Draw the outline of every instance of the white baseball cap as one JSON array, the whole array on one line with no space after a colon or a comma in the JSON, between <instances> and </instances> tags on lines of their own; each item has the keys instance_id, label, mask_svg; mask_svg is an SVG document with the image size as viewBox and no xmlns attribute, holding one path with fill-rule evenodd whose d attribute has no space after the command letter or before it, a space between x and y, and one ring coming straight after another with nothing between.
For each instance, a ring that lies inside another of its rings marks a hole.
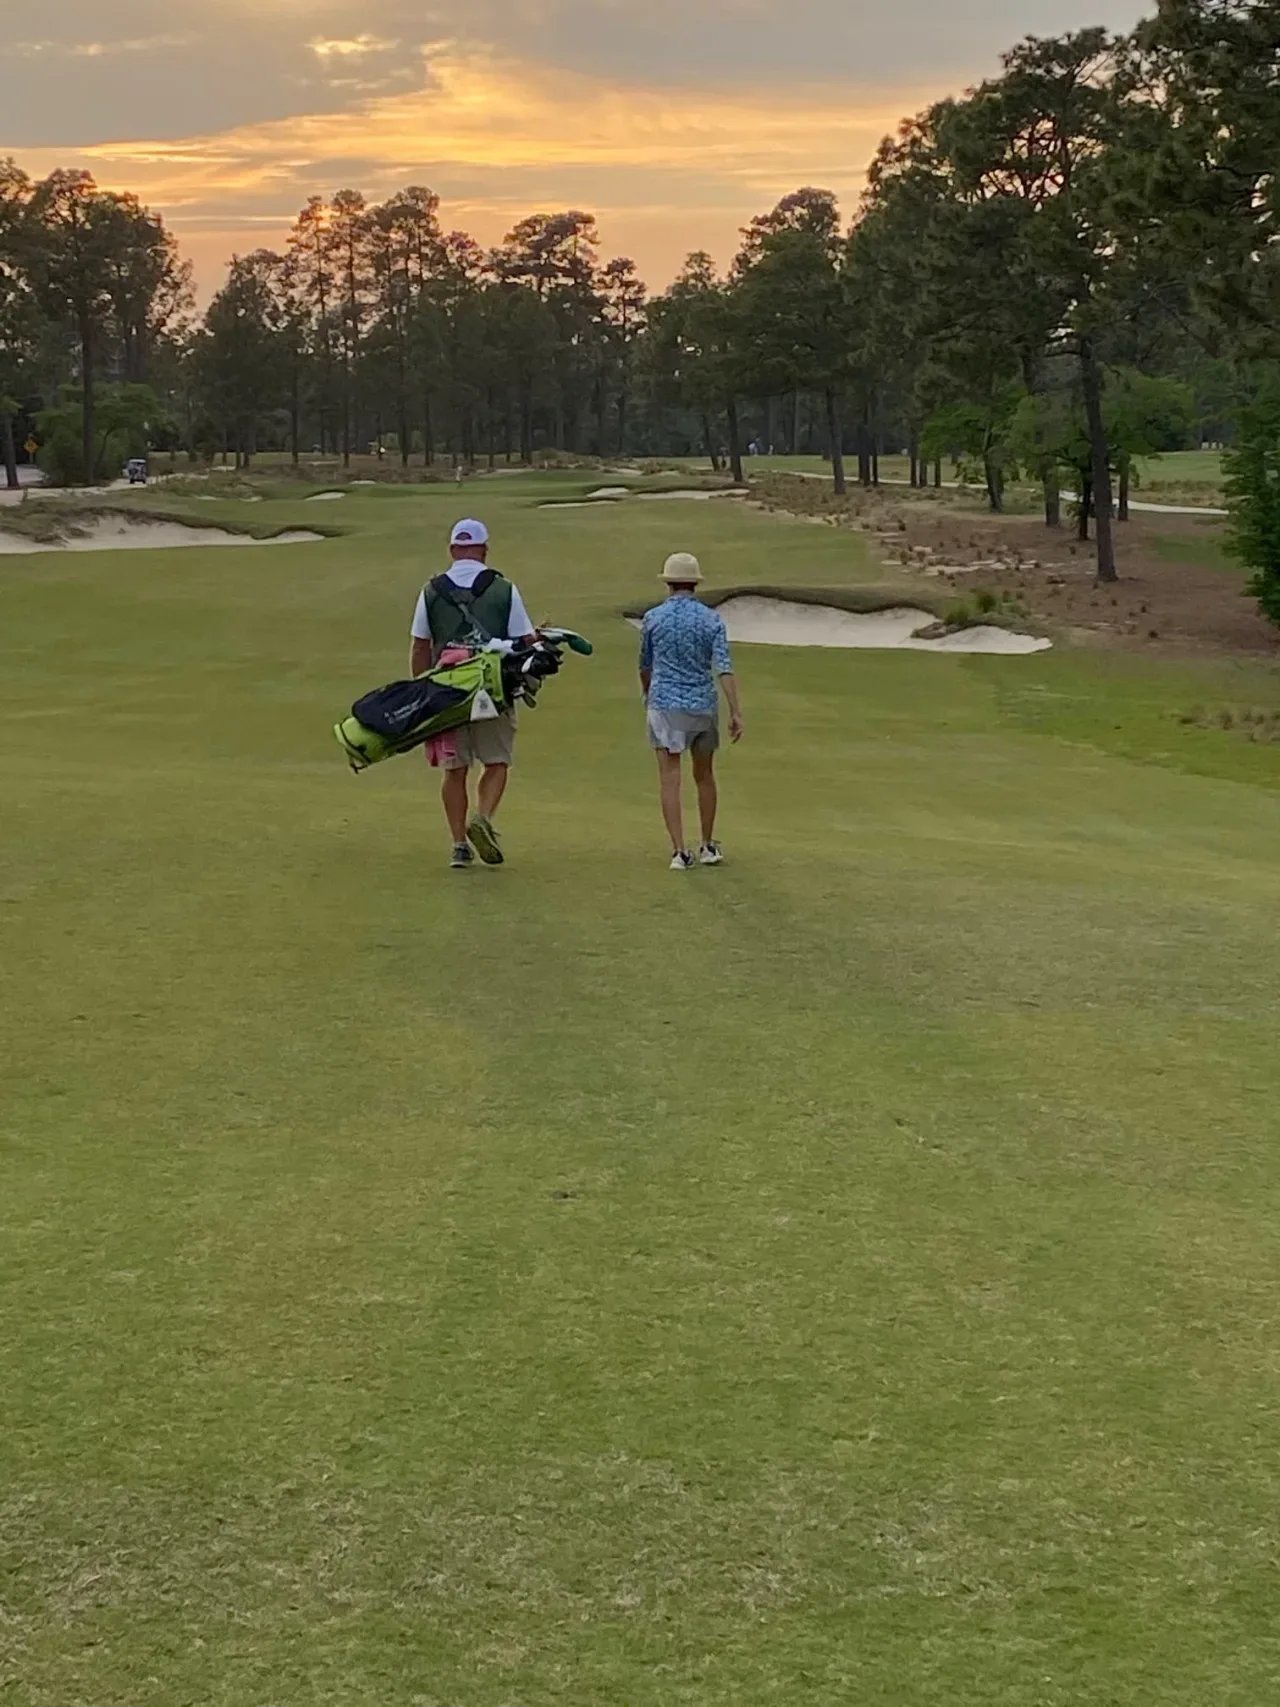
<instances>
[{"instance_id":1,"label":"white baseball cap","mask_svg":"<svg viewBox=\"0 0 1280 1707\"><path fill-rule=\"evenodd\" d=\"M486 545L489 541L489 534L485 525L476 519L463 519L456 523L452 531L450 543L454 546L463 545Z\"/></svg>"},{"instance_id":2,"label":"white baseball cap","mask_svg":"<svg viewBox=\"0 0 1280 1707\"><path fill-rule=\"evenodd\" d=\"M695 584L701 580L702 573L698 559L693 554L686 552L676 552L666 559L662 573L662 579L670 584L685 585Z\"/></svg>"}]
</instances>

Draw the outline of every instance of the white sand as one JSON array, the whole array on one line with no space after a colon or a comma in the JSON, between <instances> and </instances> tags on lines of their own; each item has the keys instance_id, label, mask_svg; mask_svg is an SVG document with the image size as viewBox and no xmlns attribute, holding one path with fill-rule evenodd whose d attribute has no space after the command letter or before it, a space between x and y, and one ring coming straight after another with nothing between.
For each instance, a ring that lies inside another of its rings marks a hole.
<instances>
[{"instance_id":1,"label":"white sand","mask_svg":"<svg viewBox=\"0 0 1280 1707\"><path fill-rule=\"evenodd\" d=\"M338 491L325 491L308 496L306 502L329 501L335 501L345 499L346 493Z\"/></svg>"},{"instance_id":2,"label":"white sand","mask_svg":"<svg viewBox=\"0 0 1280 1707\"><path fill-rule=\"evenodd\" d=\"M641 501L709 501L719 499L741 498L748 495L748 488L732 488L728 489L708 490L689 489L647 493L641 492L634 494Z\"/></svg>"},{"instance_id":3,"label":"white sand","mask_svg":"<svg viewBox=\"0 0 1280 1707\"><path fill-rule=\"evenodd\" d=\"M55 551L90 551L193 547L278 545L320 541L325 536L306 530L291 530L263 540L217 528L192 527L185 524L113 516L94 518L84 533L52 543L0 531L0 554L27 554Z\"/></svg>"},{"instance_id":4,"label":"white sand","mask_svg":"<svg viewBox=\"0 0 1280 1707\"><path fill-rule=\"evenodd\" d=\"M596 490L580 501L549 501L539 507L545 509L574 509L611 503L618 499L634 498L640 501L709 501L715 499L740 499L748 496L748 488L739 488L712 490L677 490L662 492L642 492L633 488L605 487Z\"/></svg>"},{"instance_id":5,"label":"white sand","mask_svg":"<svg viewBox=\"0 0 1280 1707\"><path fill-rule=\"evenodd\" d=\"M916 632L937 620L924 610L903 606L864 615L835 608L743 594L718 605L732 642L807 647L898 649L969 653L1024 654L1049 649L1051 641L987 625L972 626L936 639L915 639Z\"/></svg>"},{"instance_id":6,"label":"white sand","mask_svg":"<svg viewBox=\"0 0 1280 1707\"><path fill-rule=\"evenodd\" d=\"M872 613L856 613L831 607L742 594L717 607L726 623L731 641L796 646L909 649L935 651L1023 654L1041 651L1052 645L1048 639L1014 632L990 625L971 626L935 639L915 639L916 631L937 620L925 610L904 606Z\"/></svg>"}]
</instances>

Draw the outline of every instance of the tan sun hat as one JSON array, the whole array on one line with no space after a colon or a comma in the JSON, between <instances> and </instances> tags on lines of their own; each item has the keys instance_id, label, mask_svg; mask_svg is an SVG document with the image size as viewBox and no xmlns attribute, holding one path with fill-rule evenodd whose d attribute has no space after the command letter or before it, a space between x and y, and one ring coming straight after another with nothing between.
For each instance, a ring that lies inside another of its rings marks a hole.
<instances>
[{"instance_id":1,"label":"tan sun hat","mask_svg":"<svg viewBox=\"0 0 1280 1707\"><path fill-rule=\"evenodd\" d=\"M685 585L698 583L702 578L702 573L698 559L693 554L686 552L678 552L669 556L665 562L661 578L669 584Z\"/></svg>"}]
</instances>

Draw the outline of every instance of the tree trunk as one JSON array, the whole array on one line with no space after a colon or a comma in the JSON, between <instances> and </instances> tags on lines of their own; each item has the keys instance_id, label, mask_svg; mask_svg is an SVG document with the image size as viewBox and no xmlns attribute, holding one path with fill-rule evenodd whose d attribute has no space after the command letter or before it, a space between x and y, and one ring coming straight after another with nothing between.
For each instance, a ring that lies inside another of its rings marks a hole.
<instances>
[{"instance_id":1,"label":"tree trunk","mask_svg":"<svg viewBox=\"0 0 1280 1707\"><path fill-rule=\"evenodd\" d=\"M733 480L739 485L745 484L745 480L741 452L737 404L735 399L729 398L726 403L726 419L730 465Z\"/></svg>"},{"instance_id":2,"label":"tree trunk","mask_svg":"<svg viewBox=\"0 0 1280 1707\"><path fill-rule=\"evenodd\" d=\"M1049 459L1042 467L1041 473L1045 523L1047 527L1055 528L1061 525L1061 497L1056 463Z\"/></svg>"},{"instance_id":3,"label":"tree trunk","mask_svg":"<svg viewBox=\"0 0 1280 1707\"><path fill-rule=\"evenodd\" d=\"M18 490L19 481L13 423L13 417L7 409L0 409L0 454L3 458L7 489Z\"/></svg>"},{"instance_id":4,"label":"tree trunk","mask_svg":"<svg viewBox=\"0 0 1280 1707\"><path fill-rule=\"evenodd\" d=\"M1117 517L1120 522L1127 522L1130 518L1129 510L1130 494L1131 460L1126 452L1118 458L1119 479Z\"/></svg>"},{"instance_id":5,"label":"tree trunk","mask_svg":"<svg viewBox=\"0 0 1280 1707\"><path fill-rule=\"evenodd\" d=\"M791 427L791 455L798 455L800 450L801 420L801 396L798 389L793 394L792 418Z\"/></svg>"},{"instance_id":6,"label":"tree trunk","mask_svg":"<svg viewBox=\"0 0 1280 1707\"><path fill-rule=\"evenodd\" d=\"M716 451L710 418L704 411L701 416L701 420L705 450L710 462L713 472L719 473L721 469L720 459Z\"/></svg>"},{"instance_id":7,"label":"tree trunk","mask_svg":"<svg viewBox=\"0 0 1280 1707\"><path fill-rule=\"evenodd\" d=\"M933 487L936 489L941 489L943 483L942 478L942 463L941 458L935 458L933 466Z\"/></svg>"},{"instance_id":8,"label":"tree trunk","mask_svg":"<svg viewBox=\"0 0 1280 1707\"><path fill-rule=\"evenodd\" d=\"M431 392L427 391L424 395L422 409L422 426L424 446L424 468L431 468L435 459L433 436L433 417Z\"/></svg>"},{"instance_id":9,"label":"tree trunk","mask_svg":"<svg viewBox=\"0 0 1280 1707\"><path fill-rule=\"evenodd\" d=\"M82 315L80 325L82 399L82 454L85 484L93 484L95 463L95 401L93 363L93 323L89 315Z\"/></svg>"},{"instance_id":10,"label":"tree trunk","mask_svg":"<svg viewBox=\"0 0 1280 1707\"><path fill-rule=\"evenodd\" d=\"M1081 383L1090 444L1093 503L1096 521L1095 527L1097 579L1099 583L1114 583L1118 578L1115 559L1112 519L1112 494L1108 446L1102 407L1102 384L1100 368L1091 338L1081 339L1080 352Z\"/></svg>"},{"instance_id":11,"label":"tree trunk","mask_svg":"<svg viewBox=\"0 0 1280 1707\"><path fill-rule=\"evenodd\" d=\"M618 449L620 457L625 457L626 453L629 403L629 390L625 386L620 389L618 396Z\"/></svg>"},{"instance_id":12,"label":"tree trunk","mask_svg":"<svg viewBox=\"0 0 1280 1707\"><path fill-rule=\"evenodd\" d=\"M296 467L300 464L300 420L301 414L299 369L295 366L292 373L290 403L290 451L292 465Z\"/></svg>"},{"instance_id":13,"label":"tree trunk","mask_svg":"<svg viewBox=\"0 0 1280 1707\"><path fill-rule=\"evenodd\" d=\"M1003 512L1003 483L1001 471L989 451L985 451L983 459L985 482L990 508L993 513L999 514Z\"/></svg>"},{"instance_id":14,"label":"tree trunk","mask_svg":"<svg viewBox=\"0 0 1280 1707\"><path fill-rule=\"evenodd\" d=\"M858 423L856 439L859 484L868 489L872 483L872 470L868 430L865 418Z\"/></svg>"},{"instance_id":15,"label":"tree trunk","mask_svg":"<svg viewBox=\"0 0 1280 1707\"><path fill-rule=\"evenodd\" d=\"M909 437L908 448L909 470L909 484L912 488L916 488L923 484L920 474L919 445L917 432L912 428Z\"/></svg>"},{"instance_id":16,"label":"tree trunk","mask_svg":"<svg viewBox=\"0 0 1280 1707\"><path fill-rule=\"evenodd\" d=\"M1082 541L1087 541L1089 537L1089 523L1093 501L1092 473L1087 469L1081 469L1080 474L1080 491L1078 505L1077 528L1077 537Z\"/></svg>"},{"instance_id":17,"label":"tree trunk","mask_svg":"<svg viewBox=\"0 0 1280 1707\"><path fill-rule=\"evenodd\" d=\"M408 470L410 454L410 432L407 408L404 392L402 390L397 399L397 432L399 444L400 460L402 468Z\"/></svg>"},{"instance_id":18,"label":"tree trunk","mask_svg":"<svg viewBox=\"0 0 1280 1707\"><path fill-rule=\"evenodd\" d=\"M520 436L520 453L522 463L529 467L533 461L533 408L531 387L526 386L521 401Z\"/></svg>"},{"instance_id":19,"label":"tree trunk","mask_svg":"<svg viewBox=\"0 0 1280 1707\"><path fill-rule=\"evenodd\" d=\"M828 432L835 494L840 497L846 493L847 487L843 450L843 433L839 399L834 389L828 389L825 394Z\"/></svg>"}]
</instances>

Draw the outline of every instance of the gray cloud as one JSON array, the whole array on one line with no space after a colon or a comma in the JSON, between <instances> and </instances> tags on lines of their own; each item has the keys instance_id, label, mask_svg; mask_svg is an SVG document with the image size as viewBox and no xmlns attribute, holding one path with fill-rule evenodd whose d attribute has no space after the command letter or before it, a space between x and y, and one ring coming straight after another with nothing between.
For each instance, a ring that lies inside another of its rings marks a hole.
<instances>
[{"instance_id":1,"label":"gray cloud","mask_svg":"<svg viewBox=\"0 0 1280 1707\"><path fill-rule=\"evenodd\" d=\"M1142 9L1131 0L981 0L962 8L937 0L899 0L892 8L862 0L707 0L700 6L672 0L468 0L466 7L415 0L227 0L211 9L156 0L61 0L57 8L24 8L0 62L0 143L6 147L79 146L100 140L163 139L307 113L337 112L355 99L412 88L422 80L421 43L450 37L627 83L669 85L684 100L696 100L698 89L734 84L773 85L809 79L868 90L886 86L949 90L991 70L1000 51L1027 33L1046 34L1097 22L1126 28Z\"/></svg>"}]
</instances>

